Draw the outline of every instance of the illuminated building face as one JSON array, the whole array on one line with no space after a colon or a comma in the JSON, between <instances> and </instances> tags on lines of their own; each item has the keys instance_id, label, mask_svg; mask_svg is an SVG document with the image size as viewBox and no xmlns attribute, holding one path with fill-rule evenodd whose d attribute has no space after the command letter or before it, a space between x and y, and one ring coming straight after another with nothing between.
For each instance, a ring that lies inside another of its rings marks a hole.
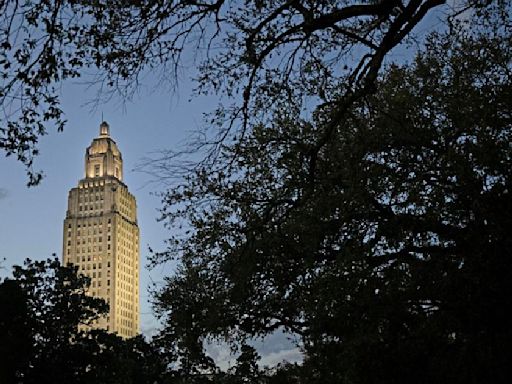
<instances>
[{"instance_id":1,"label":"illuminated building face","mask_svg":"<svg viewBox=\"0 0 512 384\"><path fill-rule=\"evenodd\" d=\"M123 172L122 156L114 140L111 139L108 124L104 121L100 126L100 134L86 150L85 161L85 178L79 181L78 186L70 190L68 198L68 208L64 222L63 249L63 262L74 264L80 273L90 277L91 283L88 293L93 296L102 298L111 306L108 315L100 319L93 326L97 328L102 328L126 338L139 334L139 232L137 221L135 197L129 192L127 186L122 182Z\"/></svg>"}]
</instances>

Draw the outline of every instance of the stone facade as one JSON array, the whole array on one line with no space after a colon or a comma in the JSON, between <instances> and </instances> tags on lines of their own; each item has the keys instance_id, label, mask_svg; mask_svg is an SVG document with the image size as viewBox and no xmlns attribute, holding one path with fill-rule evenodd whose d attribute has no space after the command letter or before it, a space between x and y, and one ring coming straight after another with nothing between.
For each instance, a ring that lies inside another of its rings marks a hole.
<instances>
[{"instance_id":1,"label":"stone facade","mask_svg":"<svg viewBox=\"0 0 512 384\"><path fill-rule=\"evenodd\" d=\"M129 192L127 187L123 182L123 166L121 154L114 140L110 137L108 124L103 122L100 127L100 134L86 150L85 161L85 178L79 181L78 186L70 190L68 198L68 208L64 222L63 234L63 264L71 263L78 266L79 272L92 278L88 294L105 299L110 306L109 316L99 319L95 326L115 333L126 338L139 334L139 232L137 221L135 197Z\"/></svg>"}]
</instances>

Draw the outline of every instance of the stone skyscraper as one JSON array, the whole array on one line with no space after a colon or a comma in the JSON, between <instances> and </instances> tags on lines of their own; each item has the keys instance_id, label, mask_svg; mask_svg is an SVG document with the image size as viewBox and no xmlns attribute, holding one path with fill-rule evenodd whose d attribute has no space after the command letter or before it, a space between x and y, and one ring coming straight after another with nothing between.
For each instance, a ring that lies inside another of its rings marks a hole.
<instances>
[{"instance_id":1,"label":"stone skyscraper","mask_svg":"<svg viewBox=\"0 0 512 384\"><path fill-rule=\"evenodd\" d=\"M127 187L123 182L123 164L121 154L115 142L110 136L109 125L104 121L100 126L100 134L86 150L85 161L85 178L79 181L78 186L70 190L68 198L68 208L64 222L63 249L63 264L71 263L79 267L79 272L91 278L90 294L104 299L110 304L109 314L97 322L96 326L118 334L123 337L132 337L139 333L139 231L137 222L135 197L129 192Z\"/></svg>"}]
</instances>

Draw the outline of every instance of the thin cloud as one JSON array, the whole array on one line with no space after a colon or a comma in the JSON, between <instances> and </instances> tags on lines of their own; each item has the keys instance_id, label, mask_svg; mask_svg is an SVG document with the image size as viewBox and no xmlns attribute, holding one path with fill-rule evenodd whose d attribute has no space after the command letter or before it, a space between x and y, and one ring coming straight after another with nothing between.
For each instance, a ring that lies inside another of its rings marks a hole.
<instances>
[{"instance_id":1,"label":"thin cloud","mask_svg":"<svg viewBox=\"0 0 512 384\"><path fill-rule=\"evenodd\" d=\"M0 188L0 200L6 198L8 195L9 194L7 189L3 188Z\"/></svg>"},{"instance_id":2,"label":"thin cloud","mask_svg":"<svg viewBox=\"0 0 512 384\"><path fill-rule=\"evenodd\" d=\"M274 352L267 355L263 355L259 363L260 366L264 366L273 367L280 363L284 362L293 363L301 363L304 357L300 350L297 348L282 350L278 352Z\"/></svg>"}]
</instances>

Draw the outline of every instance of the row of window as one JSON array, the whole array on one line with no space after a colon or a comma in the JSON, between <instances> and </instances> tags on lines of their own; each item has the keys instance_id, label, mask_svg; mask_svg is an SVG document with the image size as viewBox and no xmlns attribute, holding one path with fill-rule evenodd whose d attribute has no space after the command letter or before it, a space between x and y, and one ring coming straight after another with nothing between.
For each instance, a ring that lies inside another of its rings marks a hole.
<instances>
[{"instance_id":1,"label":"row of window","mask_svg":"<svg viewBox=\"0 0 512 384\"><path fill-rule=\"evenodd\" d=\"M102 220L89 220L85 221L82 226L81 223L77 223L77 228L95 227L96 226L102 227L103 223ZM111 225L112 220L110 217L107 221L107 225ZM69 231L72 227L72 223L68 223L68 229Z\"/></svg>"},{"instance_id":2,"label":"row of window","mask_svg":"<svg viewBox=\"0 0 512 384\"><path fill-rule=\"evenodd\" d=\"M102 242L103 237L101 236L97 237L99 238L91 237L81 237L77 239L76 245L84 244L89 243L98 243ZM109 242L111 241L111 237L109 234L107 237L107 242ZM70 246L71 244L71 240L68 240L67 245Z\"/></svg>"},{"instance_id":3,"label":"row of window","mask_svg":"<svg viewBox=\"0 0 512 384\"><path fill-rule=\"evenodd\" d=\"M90 204L92 205L85 204L84 206L80 205L79 207L79 211L90 211L101 210L103 209L103 205L100 203L96 204Z\"/></svg>"},{"instance_id":4,"label":"row of window","mask_svg":"<svg viewBox=\"0 0 512 384\"><path fill-rule=\"evenodd\" d=\"M79 188L82 189L88 189L93 192L98 192L104 189L100 187L102 187L106 184L104 180L93 180L95 181L80 182L79 184Z\"/></svg>"},{"instance_id":5,"label":"row of window","mask_svg":"<svg viewBox=\"0 0 512 384\"><path fill-rule=\"evenodd\" d=\"M86 247L88 248L82 247L83 248L77 247L76 252L77 254L84 253L98 252L102 252L102 246L100 245L101 246ZM71 250L69 244L67 250L67 255L69 255L71 254ZM111 250L111 245L109 244L107 244L107 250ZM107 254L110 255L110 253Z\"/></svg>"},{"instance_id":6,"label":"row of window","mask_svg":"<svg viewBox=\"0 0 512 384\"><path fill-rule=\"evenodd\" d=\"M89 271L93 270L92 275L89 275L89 277L96 278L96 277L101 278L101 271L95 272L96 270L91 268L91 264L86 264L88 265L84 265L80 266L80 270L83 271ZM107 270L107 276L110 277L110 270Z\"/></svg>"},{"instance_id":7,"label":"row of window","mask_svg":"<svg viewBox=\"0 0 512 384\"><path fill-rule=\"evenodd\" d=\"M101 287L101 272L86 273L86 270L82 268L81 271L81 273L90 278L91 278L91 284L93 288L97 287ZM110 279L107 279L107 287L110 287ZM110 273L106 276L109 277ZM94 284L97 283L99 284Z\"/></svg>"},{"instance_id":8,"label":"row of window","mask_svg":"<svg viewBox=\"0 0 512 384\"><path fill-rule=\"evenodd\" d=\"M81 260L80 259L80 257L75 258L78 265L81 261L82 263L93 261L100 260L101 260L101 257L99 257L88 255L87 258L84 256L81 257ZM94 263L92 263L92 269L96 269L96 264L100 270L102 268L102 264L100 261L98 264ZM111 262L109 261L107 261L107 267L110 268L111 266Z\"/></svg>"},{"instance_id":9,"label":"row of window","mask_svg":"<svg viewBox=\"0 0 512 384\"><path fill-rule=\"evenodd\" d=\"M103 233L103 229L101 225L101 223L98 229L97 230L95 225L92 229L90 228L88 229L83 231L82 234L84 236L89 236ZM81 236L81 232L79 228L77 231L77 236ZM67 234L69 238L71 235L71 231L69 228ZM107 230L110 234L111 230L111 226L108 226Z\"/></svg>"},{"instance_id":10,"label":"row of window","mask_svg":"<svg viewBox=\"0 0 512 384\"><path fill-rule=\"evenodd\" d=\"M79 193L78 198L78 200L79 204L83 203L92 202L96 201L96 202L105 200L104 199L104 191L102 188L99 192L95 193Z\"/></svg>"}]
</instances>

